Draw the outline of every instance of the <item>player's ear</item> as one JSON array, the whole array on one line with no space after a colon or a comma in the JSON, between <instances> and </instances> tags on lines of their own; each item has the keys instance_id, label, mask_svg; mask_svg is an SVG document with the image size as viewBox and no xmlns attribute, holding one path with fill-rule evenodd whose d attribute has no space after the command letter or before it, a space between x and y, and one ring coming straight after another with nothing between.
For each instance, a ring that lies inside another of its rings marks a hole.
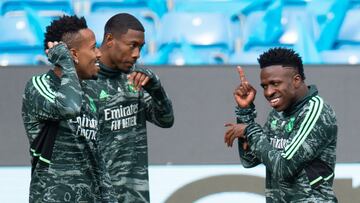
<instances>
[{"instance_id":1,"label":"player's ear","mask_svg":"<svg viewBox=\"0 0 360 203\"><path fill-rule=\"evenodd\" d=\"M104 41L107 47L109 47L109 48L113 46L114 42L114 38L112 34L111 33L107 33L104 38Z\"/></svg>"},{"instance_id":2,"label":"player's ear","mask_svg":"<svg viewBox=\"0 0 360 203\"><path fill-rule=\"evenodd\" d=\"M78 56L78 51L77 53L76 49L72 48L70 48L70 52L72 57L75 64L75 66L78 62L79 61Z\"/></svg>"},{"instance_id":3,"label":"player's ear","mask_svg":"<svg viewBox=\"0 0 360 203\"><path fill-rule=\"evenodd\" d=\"M293 77L293 83L294 87L298 88L299 87L300 87L302 82L302 78L301 78L300 74L295 74Z\"/></svg>"}]
</instances>

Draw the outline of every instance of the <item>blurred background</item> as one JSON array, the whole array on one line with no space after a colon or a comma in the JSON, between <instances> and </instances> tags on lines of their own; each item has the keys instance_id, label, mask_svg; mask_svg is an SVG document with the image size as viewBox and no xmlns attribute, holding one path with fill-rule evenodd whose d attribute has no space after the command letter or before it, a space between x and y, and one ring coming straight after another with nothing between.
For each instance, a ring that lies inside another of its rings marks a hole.
<instances>
[{"instance_id":1,"label":"blurred background","mask_svg":"<svg viewBox=\"0 0 360 203\"><path fill-rule=\"evenodd\" d=\"M50 21L64 14L85 16L90 27L95 31L98 44L102 41L104 23L113 15L120 12L127 12L136 16L144 24L146 31L146 44L142 51L140 63L150 65L175 65L224 64L256 64L258 55L268 48L276 46L291 47L301 54L306 64L360 64L360 29L358 25L360 18L360 0L355 0L0 0L0 26L2 30L0 38L0 66L17 65L29 65L46 64L47 60L43 53L43 34Z\"/></svg>"},{"instance_id":2,"label":"blurred background","mask_svg":"<svg viewBox=\"0 0 360 203\"><path fill-rule=\"evenodd\" d=\"M149 124L148 129L151 203L175 203L264 202L264 185L265 169L262 165L252 169L245 169L240 165L237 147L227 148L223 142L224 123L235 121L232 91L239 82L236 65L243 66L249 80L258 90L256 104L258 112L258 122L263 124L270 108L263 98L259 80L258 56L267 49L278 46L294 48L302 57L305 64L306 84L316 84L322 97L335 109L339 126L335 190L340 202L360 202L360 160L359 137L360 109L358 103L360 96L359 90L360 82L360 0L143 0L0 0L0 176L0 202L27 202L30 173L30 158L28 150L29 146L21 119L21 102L23 90L26 82L32 75L44 72L51 67L44 53L43 40L46 27L54 19L65 14L84 16L90 28L95 32L98 45L102 42L104 24L112 15L122 12L131 13L141 21L145 28L145 44L138 63L151 68L158 74L174 105L175 123L171 129L161 129Z\"/></svg>"}]
</instances>

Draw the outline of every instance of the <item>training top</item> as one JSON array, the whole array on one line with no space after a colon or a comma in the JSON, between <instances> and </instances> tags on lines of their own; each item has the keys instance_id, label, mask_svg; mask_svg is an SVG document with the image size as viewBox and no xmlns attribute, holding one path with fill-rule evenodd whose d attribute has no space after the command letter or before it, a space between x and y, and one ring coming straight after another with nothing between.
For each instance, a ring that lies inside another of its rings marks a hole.
<instances>
[{"instance_id":1,"label":"training top","mask_svg":"<svg viewBox=\"0 0 360 203\"><path fill-rule=\"evenodd\" d=\"M93 86L97 91L97 100L99 108L99 130L98 137L100 153L104 156L107 170L110 175L112 183L118 202L134 203L143 202L149 202L148 163L148 154L147 139L146 120L158 126L165 128L171 127L174 121L172 104L165 92L157 76L150 70L137 67L133 67L133 71L141 72L150 77L149 83L139 91L135 90L133 86L128 82L127 75L119 70L114 70L100 63L100 69L98 81L89 81L89 86Z\"/></svg>"},{"instance_id":2,"label":"training top","mask_svg":"<svg viewBox=\"0 0 360 203\"><path fill-rule=\"evenodd\" d=\"M245 132L250 148L249 152L242 149L242 140L239 139L239 152L242 164L246 168L254 167L262 162L266 168L266 184L265 188L266 202L287 202L338 202L333 190L334 169L336 160L337 124L334 110L318 95L317 87L313 85L309 87L308 94L302 99L283 112L271 111L263 128L254 121L256 114L255 107L252 103L251 107L244 109L237 107L236 112L237 122L248 124L245 130Z\"/></svg>"},{"instance_id":3,"label":"training top","mask_svg":"<svg viewBox=\"0 0 360 203\"><path fill-rule=\"evenodd\" d=\"M96 133L98 126L96 106L92 98L89 94L84 95L81 88L87 88L84 83L79 81L69 52L65 45L60 44L51 49L48 56L50 61L62 69L62 74L61 78L57 77L53 70L37 76L33 76L27 83L24 91L22 107L22 116L27 136L29 141L32 167L29 202L100 202L101 198L100 189L100 170L98 168L98 160L95 143Z\"/></svg>"}]
</instances>

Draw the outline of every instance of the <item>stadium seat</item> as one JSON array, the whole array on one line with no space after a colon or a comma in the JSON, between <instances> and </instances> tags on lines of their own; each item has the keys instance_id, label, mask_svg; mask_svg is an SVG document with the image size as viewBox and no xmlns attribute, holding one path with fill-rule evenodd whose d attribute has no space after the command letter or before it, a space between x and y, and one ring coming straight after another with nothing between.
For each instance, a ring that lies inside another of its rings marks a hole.
<instances>
[{"instance_id":1,"label":"stadium seat","mask_svg":"<svg viewBox=\"0 0 360 203\"><path fill-rule=\"evenodd\" d=\"M23 25L27 24L25 28L29 28L27 31L31 32L34 36L37 41L42 44L44 37L44 33L46 30L46 26L48 26L52 20L56 19L60 16L67 14L72 14L71 0L12 0L5 0L0 3L1 13L4 14L0 17L4 17L11 22L16 21L14 25L9 25L9 31L5 30L5 32L10 33L18 29L13 26L16 25ZM15 34L15 36L19 36L22 40L24 35L30 35L26 31L24 34L20 33ZM7 22L2 21L3 24ZM4 42L0 40L0 43Z\"/></svg>"},{"instance_id":2,"label":"stadium seat","mask_svg":"<svg viewBox=\"0 0 360 203\"><path fill-rule=\"evenodd\" d=\"M71 0L2 0L0 3L0 11L1 15L19 15L19 13L21 13L25 12L25 8L29 8L35 11L38 15L43 16L60 16L64 14L66 14L70 15L74 13L73 11L72 2Z\"/></svg>"},{"instance_id":3,"label":"stadium seat","mask_svg":"<svg viewBox=\"0 0 360 203\"><path fill-rule=\"evenodd\" d=\"M358 7L353 9L348 10L345 16L345 18L340 29L339 34L337 38L337 43L341 45L344 44L360 44L360 26L359 28L360 20L360 8Z\"/></svg>"},{"instance_id":4,"label":"stadium seat","mask_svg":"<svg viewBox=\"0 0 360 203\"><path fill-rule=\"evenodd\" d=\"M239 63L256 64L257 62L254 57L246 57L245 62L243 57L247 54L251 56L256 55L272 47L286 47L294 49L303 56L304 63L311 64L317 64L321 63L321 58L318 52L315 44L314 33L318 27L313 16L308 13L305 8L308 5L304 2L275 0L271 2L265 10L252 11L245 19L243 25L243 45L241 49L237 48L235 53L230 58L230 63ZM248 61L252 58L255 61Z\"/></svg>"},{"instance_id":5,"label":"stadium seat","mask_svg":"<svg viewBox=\"0 0 360 203\"><path fill-rule=\"evenodd\" d=\"M213 64L224 63L228 60L227 55L233 50L232 39L230 29L230 21L223 15L218 13L214 14L206 13L195 13L171 12L164 15L161 20L161 24L158 36L157 44L158 48L158 53L162 53L165 49L168 53L168 63L177 65L190 64ZM145 61L145 63L158 63L155 61ZM161 54L165 57L167 54Z\"/></svg>"},{"instance_id":6,"label":"stadium seat","mask_svg":"<svg viewBox=\"0 0 360 203\"><path fill-rule=\"evenodd\" d=\"M240 65L256 65L258 64L257 59L260 55L262 52L266 50L266 48L262 47L264 49L260 50L252 51L240 52L236 52L230 56L229 60L229 64Z\"/></svg>"},{"instance_id":7,"label":"stadium seat","mask_svg":"<svg viewBox=\"0 0 360 203\"><path fill-rule=\"evenodd\" d=\"M283 4L281 0L275 0L264 10L251 12L246 18L243 37L244 39L244 49L245 51L250 49L250 46L264 45L265 46L273 46L273 44L277 44L279 38L283 32L283 27L281 23L281 19L282 11Z\"/></svg>"},{"instance_id":8,"label":"stadium seat","mask_svg":"<svg viewBox=\"0 0 360 203\"><path fill-rule=\"evenodd\" d=\"M22 52L18 51L14 52L6 52L0 51L0 66L18 66L31 65L29 66L38 65L48 65L49 63L46 56L45 55L40 53L36 53L37 51L41 51L43 50L38 50L34 52L27 51L29 52Z\"/></svg>"},{"instance_id":9,"label":"stadium seat","mask_svg":"<svg viewBox=\"0 0 360 203\"><path fill-rule=\"evenodd\" d=\"M114 14L110 13L93 13L84 16L87 22L88 27L91 29L92 29L95 34L97 45L100 46L102 42L104 34L104 28L105 24L109 18Z\"/></svg>"},{"instance_id":10,"label":"stadium seat","mask_svg":"<svg viewBox=\"0 0 360 203\"><path fill-rule=\"evenodd\" d=\"M232 35L232 42L236 51L241 51L243 47L244 41L244 27L246 16L255 11L264 10L269 4L272 0L170 0L168 4L170 11L180 12L195 13L220 13L230 20L230 27Z\"/></svg>"},{"instance_id":11,"label":"stadium seat","mask_svg":"<svg viewBox=\"0 0 360 203\"><path fill-rule=\"evenodd\" d=\"M319 32L315 17L310 13L306 11L306 4L294 4L288 5L290 4L285 4L283 8L282 14L281 23L283 27L283 33L280 38L279 41L281 44L292 45L296 43L299 37L297 22L300 18L303 24L304 22L304 26L311 37L315 39L315 34Z\"/></svg>"},{"instance_id":12,"label":"stadium seat","mask_svg":"<svg viewBox=\"0 0 360 203\"><path fill-rule=\"evenodd\" d=\"M316 40L316 44L318 51L328 50L332 49L337 39L338 34L346 13L349 6L350 0L330 0L326 1L320 0L314 0L309 2L307 6L307 12L308 12L315 16L317 22L319 27L319 33L315 40Z\"/></svg>"},{"instance_id":13,"label":"stadium seat","mask_svg":"<svg viewBox=\"0 0 360 203\"><path fill-rule=\"evenodd\" d=\"M308 3L308 2L312 0L284 0L284 3L288 5L291 4L304 5Z\"/></svg>"},{"instance_id":14,"label":"stadium seat","mask_svg":"<svg viewBox=\"0 0 360 203\"><path fill-rule=\"evenodd\" d=\"M340 49L336 49L323 51L320 53L324 64L332 64L341 65L348 64L353 65L360 64L360 46L358 46L356 50L355 46L350 49L344 49L346 48Z\"/></svg>"},{"instance_id":15,"label":"stadium seat","mask_svg":"<svg viewBox=\"0 0 360 203\"><path fill-rule=\"evenodd\" d=\"M2 66L9 65L27 65L44 64L46 60L43 55L44 54L43 45L43 37L39 38L35 32L34 34L34 29L38 29L36 25L34 28L34 24L29 23L29 19L25 16L0 16L0 27L7 27L2 32L0 36L0 62Z\"/></svg>"},{"instance_id":16,"label":"stadium seat","mask_svg":"<svg viewBox=\"0 0 360 203\"><path fill-rule=\"evenodd\" d=\"M139 13L145 11L151 11L155 13L159 16L162 16L167 10L166 4L166 0L121 0L123 1L115 0L89 0L89 11L90 13L99 12L113 12L130 11L133 13Z\"/></svg>"},{"instance_id":17,"label":"stadium seat","mask_svg":"<svg viewBox=\"0 0 360 203\"><path fill-rule=\"evenodd\" d=\"M12 48L23 49L37 47L42 47L42 42L33 31L32 26L33 26L25 16L0 16L0 27L4 28L0 36L0 48Z\"/></svg>"},{"instance_id":18,"label":"stadium seat","mask_svg":"<svg viewBox=\"0 0 360 203\"><path fill-rule=\"evenodd\" d=\"M324 63L331 64L360 64L360 30L359 26L360 20L360 11L359 4L358 4L348 10L346 14L333 48L331 49L322 51L321 55L323 59Z\"/></svg>"},{"instance_id":19,"label":"stadium seat","mask_svg":"<svg viewBox=\"0 0 360 203\"><path fill-rule=\"evenodd\" d=\"M171 0L168 4L170 11L183 12L201 12L216 13L220 13L232 16L255 9L259 7L261 8L267 4L270 0L212 0Z\"/></svg>"},{"instance_id":20,"label":"stadium seat","mask_svg":"<svg viewBox=\"0 0 360 203\"><path fill-rule=\"evenodd\" d=\"M257 59L260 54L270 48L279 45L279 38L283 32L283 28L281 24L282 1L277 0L272 2L268 1L269 4L264 4L262 8L259 8L246 11L243 16L239 28L241 32L235 34L239 34L238 39L242 39L240 43L236 43L235 52L230 55L229 62L232 64L257 64Z\"/></svg>"}]
</instances>

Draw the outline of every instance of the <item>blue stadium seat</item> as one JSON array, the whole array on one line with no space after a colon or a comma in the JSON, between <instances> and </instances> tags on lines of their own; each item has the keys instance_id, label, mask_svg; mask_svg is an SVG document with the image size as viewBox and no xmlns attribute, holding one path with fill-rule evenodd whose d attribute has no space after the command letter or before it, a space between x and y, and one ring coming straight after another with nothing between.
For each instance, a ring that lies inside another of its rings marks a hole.
<instances>
[{"instance_id":1,"label":"blue stadium seat","mask_svg":"<svg viewBox=\"0 0 360 203\"><path fill-rule=\"evenodd\" d=\"M27 18L21 22L27 22L29 29L35 36L36 40L37 39L41 44L44 38L44 33L46 30L46 26L48 26L51 21L65 14L73 14L71 4L71 0L3 0L0 4L0 11L2 16L16 19L16 17ZM10 29L14 29L14 27L10 25ZM13 19L9 21L13 22Z\"/></svg>"},{"instance_id":2,"label":"blue stadium seat","mask_svg":"<svg viewBox=\"0 0 360 203\"><path fill-rule=\"evenodd\" d=\"M337 43L341 45L344 44L355 44L359 45L360 43L360 26L359 28L360 20L360 8L359 7L348 10L345 16L345 18L340 29L339 34L337 38Z\"/></svg>"},{"instance_id":3,"label":"blue stadium seat","mask_svg":"<svg viewBox=\"0 0 360 203\"><path fill-rule=\"evenodd\" d=\"M251 10L258 8L258 7L263 8L267 3L268 5L269 0L173 0L169 7L169 11L184 12L202 12L217 13L221 13L226 14L232 16L237 15L241 13L245 13Z\"/></svg>"},{"instance_id":4,"label":"blue stadium seat","mask_svg":"<svg viewBox=\"0 0 360 203\"><path fill-rule=\"evenodd\" d=\"M288 4L293 4L302 5L306 4L310 1L312 0L284 0L284 3L290 5Z\"/></svg>"},{"instance_id":5,"label":"blue stadium seat","mask_svg":"<svg viewBox=\"0 0 360 203\"><path fill-rule=\"evenodd\" d=\"M250 13L246 18L244 28L244 36L243 34L244 42L244 51L249 50L251 46L263 45L266 46L272 46L278 43L279 38L283 32L283 27L281 23L282 11L283 4L281 0L274 0L265 10L255 11Z\"/></svg>"},{"instance_id":6,"label":"blue stadium seat","mask_svg":"<svg viewBox=\"0 0 360 203\"><path fill-rule=\"evenodd\" d=\"M268 49L264 47L261 47L264 49L260 50L252 51L240 52L236 52L230 56L229 60L229 64L240 65L258 65L257 59L260 55L262 53Z\"/></svg>"},{"instance_id":7,"label":"blue stadium seat","mask_svg":"<svg viewBox=\"0 0 360 203\"><path fill-rule=\"evenodd\" d=\"M48 65L49 63L46 56L44 54L32 52L18 52L20 51L12 52L4 52L0 51L0 66L17 66L32 65Z\"/></svg>"},{"instance_id":8,"label":"blue stadium seat","mask_svg":"<svg viewBox=\"0 0 360 203\"><path fill-rule=\"evenodd\" d=\"M321 58L318 52L315 44L314 33L317 28L317 25L314 21L314 17L307 12L306 9L307 4L305 2L285 1L277 0L271 2L265 10L252 11L245 19L243 25L243 46L241 49L237 48L235 53L230 58L231 63L244 63L256 64L257 62L254 57L246 57L245 62L243 56L248 53L251 56L255 56L270 48L278 46L292 48L302 55L304 63L311 64L317 64L321 63ZM249 58L255 59L249 62Z\"/></svg>"},{"instance_id":9,"label":"blue stadium seat","mask_svg":"<svg viewBox=\"0 0 360 203\"><path fill-rule=\"evenodd\" d=\"M159 31L157 43L158 49L158 53L156 53L168 58L166 59L157 59L163 61L167 61L167 63L179 65L188 64L213 64L224 63L228 60L227 56L233 49L231 32L230 31L230 21L224 15L217 13L213 14L207 13L193 13L171 12L164 15L161 20L161 26ZM157 63L157 61L150 61L144 60L145 63ZM165 49L169 53L163 54L163 53Z\"/></svg>"},{"instance_id":10,"label":"blue stadium seat","mask_svg":"<svg viewBox=\"0 0 360 203\"><path fill-rule=\"evenodd\" d=\"M89 1L90 5L89 7L90 9L90 13L97 12L114 12L129 11L129 10L133 13L139 13L144 11L151 11L155 13L159 16L163 16L161 15L168 11L167 10L166 4L166 0L121 0L123 1L115 0L91 0Z\"/></svg>"},{"instance_id":11,"label":"blue stadium seat","mask_svg":"<svg viewBox=\"0 0 360 203\"><path fill-rule=\"evenodd\" d=\"M105 24L110 17L114 15L111 13L92 13L84 16L87 22L88 27L95 33L96 41L98 46L100 46L102 42L104 34L104 28Z\"/></svg>"},{"instance_id":12,"label":"blue stadium seat","mask_svg":"<svg viewBox=\"0 0 360 203\"><path fill-rule=\"evenodd\" d=\"M42 47L42 42L33 31L32 26L33 26L28 20L25 16L0 16L0 27L4 28L0 36L0 48L11 48L24 49L31 47L31 48L36 47Z\"/></svg>"},{"instance_id":13,"label":"blue stadium seat","mask_svg":"<svg viewBox=\"0 0 360 203\"><path fill-rule=\"evenodd\" d=\"M283 33L280 38L279 40L280 44L292 45L296 43L299 37L298 28L297 23L300 18L303 24L304 22L304 26L312 38L315 39L315 34L319 32L315 17L308 12L307 12L306 8L306 4L298 5L300 4L295 4L287 5L285 4L283 8L281 23L283 26Z\"/></svg>"},{"instance_id":14,"label":"blue stadium seat","mask_svg":"<svg viewBox=\"0 0 360 203\"><path fill-rule=\"evenodd\" d=\"M257 64L257 59L260 54L270 48L275 46L279 46L279 39L283 32L283 27L281 23L282 1L278 0L274 1L268 1L269 4L264 5L264 7L259 9L248 10L242 18L240 26L241 31L239 39L241 39L241 43L236 44L236 48L234 53L230 57L229 62L232 64Z\"/></svg>"},{"instance_id":15,"label":"blue stadium seat","mask_svg":"<svg viewBox=\"0 0 360 203\"><path fill-rule=\"evenodd\" d=\"M350 49L338 49L322 51L321 54L322 59L324 64L334 64L338 65L343 64L352 64L350 65L360 64L360 45L356 50L354 46Z\"/></svg>"},{"instance_id":16,"label":"blue stadium seat","mask_svg":"<svg viewBox=\"0 0 360 203\"><path fill-rule=\"evenodd\" d=\"M135 9L137 8L142 9L147 6L146 3L146 1L142 0L126 0L122 1L114 0L90 0L90 12L102 12L113 11L116 9Z\"/></svg>"},{"instance_id":17,"label":"blue stadium seat","mask_svg":"<svg viewBox=\"0 0 360 203\"><path fill-rule=\"evenodd\" d=\"M43 36L41 39L34 31L34 29L37 29L37 26L33 27L35 23L29 23L29 19L25 16L0 16L0 27L7 27L2 32L0 36L0 62L3 66L6 65L29 65L44 64L46 60L44 56L43 43Z\"/></svg>"},{"instance_id":18,"label":"blue stadium seat","mask_svg":"<svg viewBox=\"0 0 360 203\"><path fill-rule=\"evenodd\" d=\"M231 21L230 27L232 35L232 43L234 44L237 51L241 51L242 47L244 43L244 28L245 16L247 16L254 11L260 10L264 10L269 4L273 0L172 0L169 6L169 10L177 12L200 13L200 12L207 13L220 13L227 17Z\"/></svg>"},{"instance_id":19,"label":"blue stadium seat","mask_svg":"<svg viewBox=\"0 0 360 203\"><path fill-rule=\"evenodd\" d=\"M25 12L25 8L29 8L33 10L41 16L59 16L64 14L68 14L70 15L74 13L73 11L72 2L71 0L2 0L0 3L0 14L3 15L17 15L22 12Z\"/></svg>"},{"instance_id":20,"label":"blue stadium seat","mask_svg":"<svg viewBox=\"0 0 360 203\"><path fill-rule=\"evenodd\" d=\"M338 34L348 8L350 4L350 0L329 0L325 1L321 0L312 0L307 6L307 12L308 12L315 16L317 23L319 27L319 32L316 38L316 44L318 51L328 50L332 49L337 39Z\"/></svg>"},{"instance_id":21,"label":"blue stadium seat","mask_svg":"<svg viewBox=\"0 0 360 203\"><path fill-rule=\"evenodd\" d=\"M324 63L333 64L360 64L360 30L359 26L360 20L360 12L359 3L350 8L347 12L345 16L344 20L342 24L333 49L322 51L321 55L323 59Z\"/></svg>"}]
</instances>

